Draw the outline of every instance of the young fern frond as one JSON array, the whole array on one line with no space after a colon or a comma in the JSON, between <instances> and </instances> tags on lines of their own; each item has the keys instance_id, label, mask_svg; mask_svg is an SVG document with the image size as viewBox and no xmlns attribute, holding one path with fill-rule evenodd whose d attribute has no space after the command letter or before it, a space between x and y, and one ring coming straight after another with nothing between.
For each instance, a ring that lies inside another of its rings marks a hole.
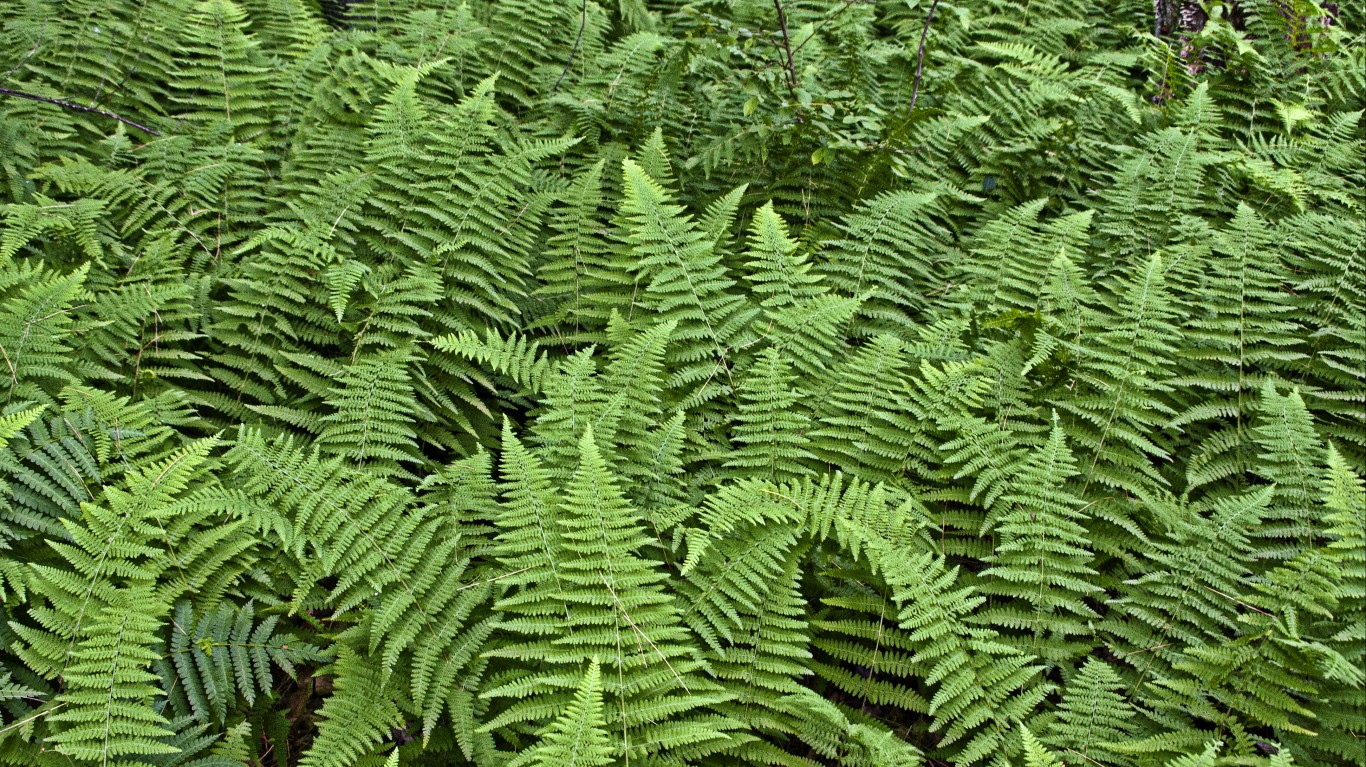
<instances>
[{"instance_id":1,"label":"young fern frond","mask_svg":"<svg viewBox=\"0 0 1366 767\"><path fill-rule=\"evenodd\" d=\"M612 751L605 728L607 723L604 717L601 671L596 659L590 663L571 701L564 711L544 732L538 744L509 762L510 767L518 767L535 765L539 767L598 767L612 763Z\"/></svg>"}]
</instances>

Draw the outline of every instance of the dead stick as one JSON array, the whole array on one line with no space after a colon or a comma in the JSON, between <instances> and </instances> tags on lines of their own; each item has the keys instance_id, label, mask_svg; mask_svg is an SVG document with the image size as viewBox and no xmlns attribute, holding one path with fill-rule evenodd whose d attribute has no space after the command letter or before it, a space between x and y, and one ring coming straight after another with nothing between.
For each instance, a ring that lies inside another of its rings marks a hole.
<instances>
[{"instance_id":1,"label":"dead stick","mask_svg":"<svg viewBox=\"0 0 1366 767\"><path fill-rule=\"evenodd\" d=\"M789 90L795 95L795 90L797 82L793 57L785 14L780 0L772 0L776 9L786 57Z\"/></svg>"},{"instance_id":2,"label":"dead stick","mask_svg":"<svg viewBox=\"0 0 1366 767\"><path fill-rule=\"evenodd\" d=\"M567 61L563 70L552 89L552 93L556 93L561 83L569 72L578 49L581 43L586 24L587 0L583 0L581 11L580 23L575 41L571 50Z\"/></svg>"},{"instance_id":3,"label":"dead stick","mask_svg":"<svg viewBox=\"0 0 1366 767\"><path fill-rule=\"evenodd\" d=\"M918 96L923 70L923 61L928 30L937 7L938 0L933 0L924 24L919 45L917 67L914 80L913 91L907 116L914 110Z\"/></svg>"},{"instance_id":4,"label":"dead stick","mask_svg":"<svg viewBox=\"0 0 1366 767\"><path fill-rule=\"evenodd\" d=\"M94 114L113 119L150 135L160 137L159 132L143 125L120 116L114 113L57 99L49 98L26 92L8 88L0 87L0 96L9 96L57 105L70 110Z\"/></svg>"}]
</instances>

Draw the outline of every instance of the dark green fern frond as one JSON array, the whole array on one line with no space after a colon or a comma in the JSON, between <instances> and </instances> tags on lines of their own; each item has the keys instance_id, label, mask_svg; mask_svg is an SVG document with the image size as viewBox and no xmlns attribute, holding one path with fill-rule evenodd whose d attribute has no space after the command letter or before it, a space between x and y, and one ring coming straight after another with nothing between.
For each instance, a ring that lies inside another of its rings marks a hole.
<instances>
[{"instance_id":1,"label":"dark green fern frond","mask_svg":"<svg viewBox=\"0 0 1366 767\"><path fill-rule=\"evenodd\" d=\"M1079 385L1085 388L1072 397L1057 399L1057 409L1070 416L1062 422L1067 435L1080 447L1084 490L1093 486L1118 488L1141 497L1166 484L1152 463L1168 456L1158 432L1162 414L1171 415L1171 408L1160 397L1168 389L1169 360L1179 337L1166 284L1162 259L1156 256L1139 266L1104 301L1103 316L1115 318L1105 323L1110 329L1091 335L1083 335L1078 342L1076 370Z\"/></svg>"},{"instance_id":2,"label":"dark green fern frond","mask_svg":"<svg viewBox=\"0 0 1366 767\"><path fill-rule=\"evenodd\" d=\"M1263 517L1263 527L1257 534L1265 539L1269 549L1262 556L1275 556L1282 546L1292 550L1315 546L1318 525L1316 508L1320 498L1326 454L1302 399L1296 390L1281 396L1272 380L1262 386L1258 415L1252 430L1259 453L1253 471L1275 485L1271 507Z\"/></svg>"},{"instance_id":3,"label":"dark green fern frond","mask_svg":"<svg viewBox=\"0 0 1366 767\"><path fill-rule=\"evenodd\" d=\"M1064 688L1057 718L1044 732L1041 739L1046 745L1067 749L1103 763L1126 763L1125 759L1107 748L1107 744L1129 740L1134 733L1133 719L1136 713L1131 703L1125 699L1123 682L1118 673L1103 661L1090 657L1068 682Z\"/></svg>"},{"instance_id":4,"label":"dark green fern frond","mask_svg":"<svg viewBox=\"0 0 1366 767\"><path fill-rule=\"evenodd\" d=\"M188 601L177 604L171 620L170 658L177 687L172 690L177 695L183 694L197 719L206 723L226 721L228 714L236 709L239 698L249 706L260 696L268 695L273 686L273 668L277 667L291 676L296 675L296 663L317 663L325 658L318 648L289 633L277 631L278 615L257 621L251 602L238 609L225 601L212 611L197 613Z\"/></svg>"},{"instance_id":5,"label":"dark green fern frond","mask_svg":"<svg viewBox=\"0 0 1366 767\"><path fill-rule=\"evenodd\" d=\"M177 56L177 67L172 73L173 101L181 106L177 113L178 118L191 123L226 122L232 137L239 141L250 141L270 128L272 119L268 79L269 71L255 41L247 29L248 16L243 8L230 0L213 0L195 5L182 27L184 38Z\"/></svg>"},{"instance_id":6,"label":"dark green fern frond","mask_svg":"<svg viewBox=\"0 0 1366 767\"><path fill-rule=\"evenodd\" d=\"M817 457L805 448L810 442L804 434L811 420L798 405L804 394L791 386L795 379L777 350L771 347L762 353L739 386L740 403L733 430L733 440L738 446L725 466L738 469L737 476L755 476L777 481L807 473L806 467Z\"/></svg>"},{"instance_id":7,"label":"dark green fern frond","mask_svg":"<svg viewBox=\"0 0 1366 767\"><path fill-rule=\"evenodd\" d=\"M329 454L341 456L355 463L394 467L407 463L420 463L413 418L410 414L414 393L406 367L413 359L410 350L400 349L361 357L344 369L330 398L337 410L321 418L322 428L319 435L319 446Z\"/></svg>"},{"instance_id":8,"label":"dark green fern frond","mask_svg":"<svg viewBox=\"0 0 1366 767\"><path fill-rule=\"evenodd\" d=\"M70 337L82 329L82 324L75 321L73 311L77 303L90 298L83 286L88 265L64 275L44 270L38 262L27 261L14 264L0 264L0 295L5 297L4 308L0 312L0 348L4 348L5 374L0 384L5 387L5 402L22 402L49 403L62 385L79 383L81 370L71 356Z\"/></svg>"},{"instance_id":9,"label":"dark green fern frond","mask_svg":"<svg viewBox=\"0 0 1366 767\"><path fill-rule=\"evenodd\" d=\"M553 314L541 322L548 325L553 318L555 328L568 328L568 340L589 340L604 328L612 310L628 312L630 286L626 275L614 267L614 244L608 237L611 226L603 192L605 160L600 160L575 178L573 182L560 196L548 214L550 231L538 276L542 284L535 292L559 304Z\"/></svg>"},{"instance_id":10,"label":"dark green fern frond","mask_svg":"<svg viewBox=\"0 0 1366 767\"><path fill-rule=\"evenodd\" d=\"M1091 566L1094 556L1090 549L1081 501L1069 492L1068 479L1079 473L1056 418L1048 442L1017 468L1009 489L999 498L1005 513L991 514L998 539L994 554L987 560L991 566L982 573L981 592L1010 601L993 604L979 616L984 623L1021 629L1032 634L1031 653L1059 661L1086 650L1079 638L1094 634L1090 623L1100 616L1084 600L1104 593L1094 582L1097 571ZM1049 640L1041 639L1044 632L1049 633Z\"/></svg>"},{"instance_id":11,"label":"dark green fern frond","mask_svg":"<svg viewBox=\"0 0 1366 767\"><path fill-rule=\"evenodd\" d=\"M321 720L316 737L299 764L309 767L349 767L364 757L377 752L383 739L394 728L403 724L400 712L387 693L380 670L355 653L343 651L332 668L335 678L334 691L319 711Z\"/></svg>"},{"instance_id":12,"label":"dark green fern frond","mask_svg":"<svg viewBox=\"0 0 1366 767\"><path fill-rule=\"evenodd\" d=\"M816 269L830 288L852 297L871 292L873 297L863 304L860 315L870 323L867 329L859 328L857 335L868 335L868 331L903 332L926 301L926 295L943 287L942 276L951 261L956 259L950 231L937 220L937 195L893 191L863 203L839 224L840 238L826 243Z\"/></svg>"},{"instance_id":13,"label":"dark green fern frond","mask_svg":"<svg viewBox=\"0 0 1366 767\"><path fill-rule=\"evenodd\" d=\"M908 394L909 367L904 342L892 335L881 335L868 342L826 375L827 386L812 386L817 402L813 419L815 426L810 432L811 452L827 463L861 475L872 481L896 481L909 453L900 424L892 420L902 413Z\"/></svg>"}]
</instances>

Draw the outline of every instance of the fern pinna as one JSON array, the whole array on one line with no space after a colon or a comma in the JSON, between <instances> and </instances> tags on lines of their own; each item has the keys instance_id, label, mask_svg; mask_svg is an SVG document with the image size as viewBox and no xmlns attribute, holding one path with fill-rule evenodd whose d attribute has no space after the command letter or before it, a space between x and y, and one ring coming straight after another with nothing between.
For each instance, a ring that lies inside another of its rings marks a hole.
<instances>
[{"instance_id":1,"label":"fern pinna","mask_svg":"<svg viewBox=\"0 0 1366 767\"><path fill-rule=\"evenodd\" d=\"M325 0L14 0L0 8L0 761L21 767L780 766L784 767L1366 765L1366 479L1365 27L1355 7L1316 0L1214 2L717 0Z\"/></svg>"}]
</instances>

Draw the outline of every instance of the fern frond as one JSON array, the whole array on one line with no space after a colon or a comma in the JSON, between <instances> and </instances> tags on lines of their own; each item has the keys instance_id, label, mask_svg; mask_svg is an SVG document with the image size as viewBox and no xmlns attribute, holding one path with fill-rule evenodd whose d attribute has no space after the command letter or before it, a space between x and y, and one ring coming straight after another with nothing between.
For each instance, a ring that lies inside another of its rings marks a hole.
<instances>
[{"instance_id":1,"label":"fern frond","mask_svg":"<svg viewBox=\"0 0 1366 767\"><path fill-rule=\"evenodd\" d=\"M135 586L114 593L79 631L79 639L62 674L68 688L55 701L64 707L46 718L60 729L47 737L62 754L103 765L116 764L121 757L176 753L178 749L159 741L170 733L167 720L157 713L152 704L162 692L152 683L158 679L147 667L159 657L157 634L166 609L145 586Z\"/></svg>"},{"instance_id":2,"label":"fern frond","mask_svg":"<svg viewBox=\"0 0 1366 767\"><path fill-rule=\"evenodd\" d=\"M565 710L543 734L539 743L510 762L510 767L525 765L542 765L546 767L593 767L610 764L612 760L603 709L600 666L595 659L590 664L571 701Z\"/></svg>"},{"instance_id":3,"label":"fern frond","mask_svg":"<svg viewBox=\"0 0 1366 767\"><path fill-rule=\"evenodd\" d=\"M304 753L300 764L309 767L346 767L377 751L381 739L393 729L403 724L399 710L386 693L380 670L362 656L343 651L332 668L335 674L334 691L319 711L320 721L318 733L309 749Z\"/></svg>"}]
</instances>

